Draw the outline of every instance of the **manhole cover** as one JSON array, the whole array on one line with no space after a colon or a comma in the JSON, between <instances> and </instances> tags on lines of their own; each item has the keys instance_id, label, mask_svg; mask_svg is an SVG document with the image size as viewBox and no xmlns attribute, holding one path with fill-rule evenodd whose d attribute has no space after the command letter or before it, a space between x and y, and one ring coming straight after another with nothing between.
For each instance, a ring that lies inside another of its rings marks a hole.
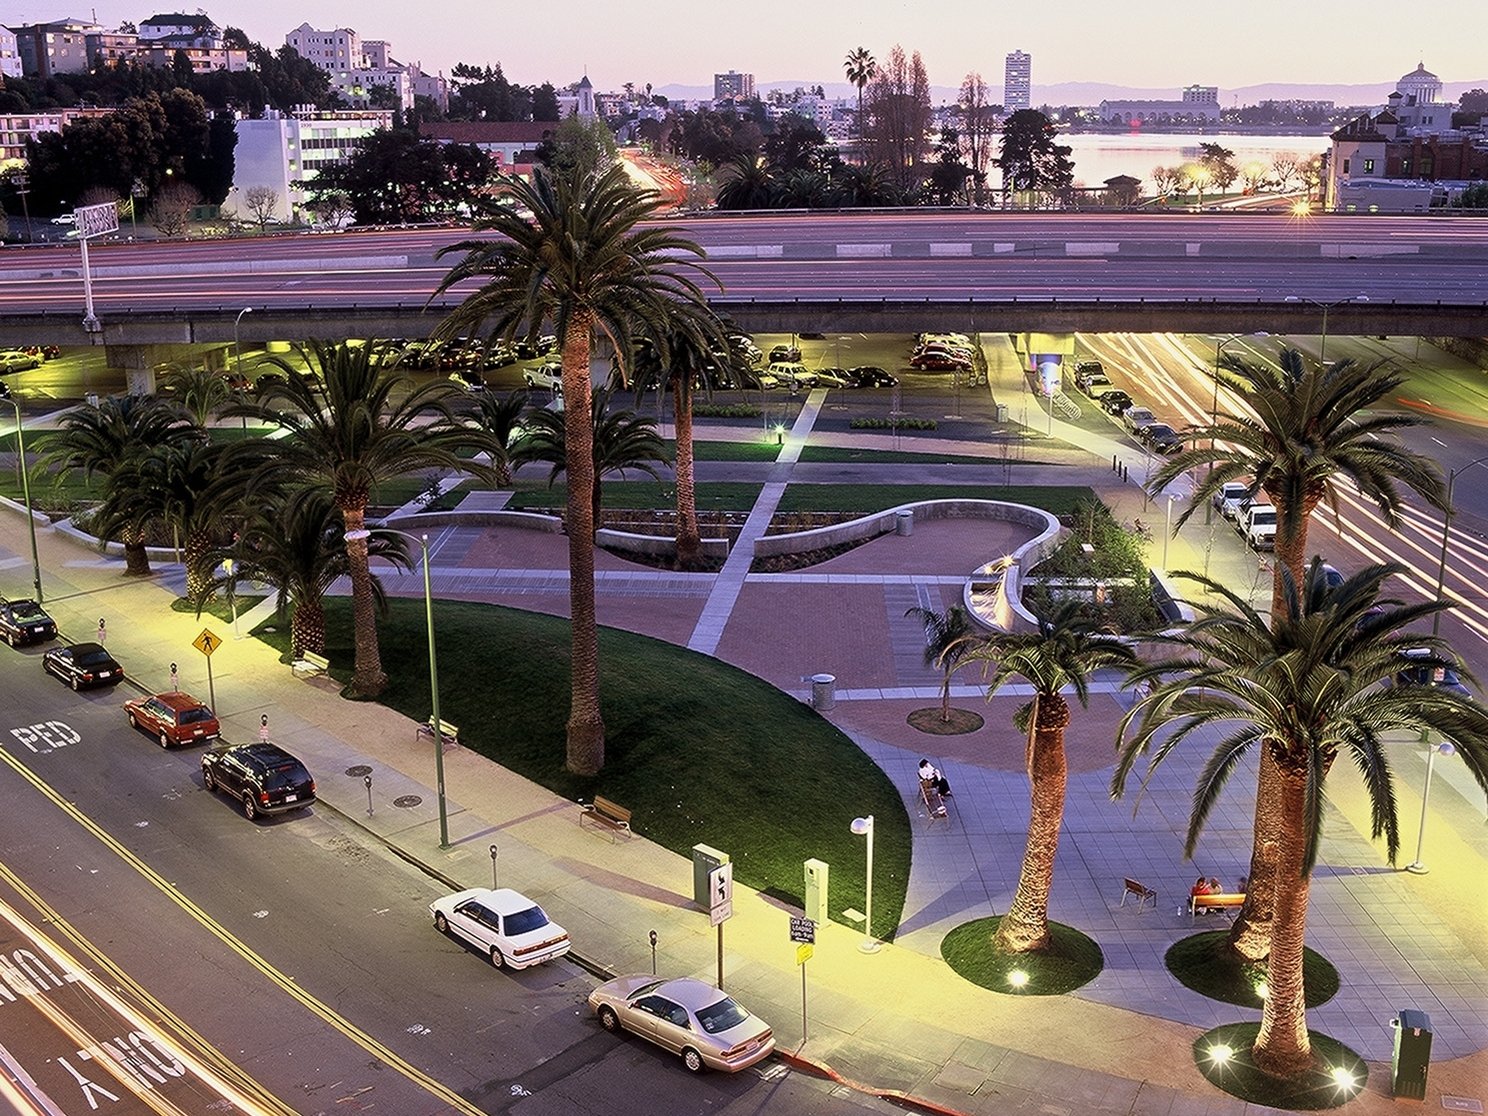
<instances>
[{"instance_id":1,"label":"manhole cover","mask_svg":"<svg viewBox=\"0 0 1488 1116\"><path fill-rule=\"evenodd\" d=\"M372 773L372 768L367 765L355 765L346 769L345 774L350 777L360 777L368 775Z\"/></svg>"},{"instance_id":2,"label":"manhole cover","mask_svg":"<svg viewBox=\"0 0 1488 1116\"><path fill-rule=\"evenodd\" d=\"M420 805L422 801L421 795L402 795L393 800L393 806L401 808L411 808Z\"/></svg>"}]
</instances>

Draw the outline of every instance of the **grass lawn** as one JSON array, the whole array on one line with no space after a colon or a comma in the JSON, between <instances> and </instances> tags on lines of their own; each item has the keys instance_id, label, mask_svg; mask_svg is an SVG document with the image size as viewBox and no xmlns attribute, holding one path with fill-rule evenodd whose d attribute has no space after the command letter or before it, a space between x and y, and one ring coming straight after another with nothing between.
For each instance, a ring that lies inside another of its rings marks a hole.
<instances>
[{"instance_id":1,"label":"grass lawn","mask_svg":"<svg viewBox=\"0 0 1488 1116\"><path fill-rule=\"evenodd\" d=\"M781 448L773 436L766 442L762 433L760 441L732 442L694 439L694 459L700 461L775 462ZM666 443L668 455L675 456L675 442L668 439Z\"/></svg>"},{"instance_id":2,"label":"grass lawn","mask_svg":"<svg viewBox=\"0 0 1488 1116\"><path fill-rule=\"evenodd\" d=\"M95 476L91 482L85 480L79 471L60 479L56 474L36 472L33 462L30 489L33 506L38 510L53 508L69 508L80 502L102 500L102 476ZM0 494L17 501L22 500L23 490L14 468L0 470ZM28 460L30 457L30 447L28 442Z\"/></svg>"},{"instance_id":3,"label":"grass lawn","mask_svg":"<svg viewBox=\"0 0 1488 1116\"><path fill-rule=\"evenodd\" d=\"M635 831L686 857L698 842L729 852L739 881L800 906L804 860L815 857L832 864L832 916L861 903L866 886L863 841L849 831L853 817L870 813L876 817L874 933L890 940L902 912L910 863L911 825L895 786L846 736L803 704L750 675L709 657L633 633L601 628L601 685L607 744L606 765L597 778L574 777L563 769L568 698L569 624L565 619L484 604L436 601L435 618L440 654L441 716L459 726L466 745L567 799L603 795L631 809ZM393 682L382 701L415 720L426 720L430 711L425 626L422 601L396 598L380 627L383 664ZM348 681L353 658L349 598L327 599L327 653L334 677ZM287 652L288 631L259 636ZM677 879L676 888L690 895L690 873Z\"/></svg>"},{"instance_id":4,"label":"grass lawn","mask_svg":"<svg viewBox=\"0 0 1488 1116\"><path fill-rule=\"evenodd\" d=\"M1095 941L1073 927L1049 921L1050 943L1049 949L1033 953L1002 953L992 949L992 940L1000 922L1000 915L961 924L950 931L942 941L941 952L948 965L959 975L972 983L999 992L1023 995L1060 995L1083 986L1100 974L1104 963L1102 951ZM1026 976L1026 982L1017 984L1014 972Z\"/></svg>"},{"instance_id":5,"label":"grass lawn","mask_svg":"<svg viewBox=\"0 0 1488 1116\"><path fill-rule=\"evenodd\" d=\"M233 609L229 607L228 599L224 594L209 601L201 608L200 616L210 616L229 625L234 621L234 609L237 616L241 617L264 599L263 595L236 595L233 602ZM177 598L171 602L172 611L196 615L198 610L194 603L185 598Z\"/></svg>"},{"instance_id":6,"label":"grass lawn","mask_svg":"<svg viewBox=\"0 0 1488 1116\"><path fill-rule=\"evenodd\" d=\"M1000 456L981 456L867 449L857 449L845 446L819 445L806 445L802 450L799 460L803 462L887 464L944 464L967 465L998 465L1010 459ZM1015 463L1023 465L1044 463L1019 457Z\"/></svg>"},{"instance_id":7,"label":"grass lawn","mask_svg":"<svg viewBox=\"0 0 1488 1116\"><path fill-rule=\"evenodd\" d=\"M614 509L665 509L675 507L675 487L653 481L623 481L606 479L602 485L602 506ZM761 488L759 484L740 482L717 482L697 484L697 505L699 511L748 511L753 506ZM566 504L566 486L560 481L549 488L543 480L525 477L516 481L516 490L508 506L515 511L536 508L563 508Z\"/></svg>"},{"instance_id":8,"label":"grass lawn","mask_svg":"<svg viewBox=\"0 0 1488 1116\"><path fill-rule=\"evenodd\" d=\"M981 499L1006 501L1031 505L1058 515L1067 514L1081 501L1094 501L1096 497L1090 488L1083 486L1035 486L935 485L815 484L792 483L785 491L778 510L782 512L837 511L869 514L902 504L920 501L947 499Z\"/></svg>"},{"instance_id":9,"label":"grass lawn","mask_svg":"<svg viewBox=\"0 0 1488 1116\"><path fill-rule=\"evenodd\" d=\"M1360 1094L1368 1078L1368 1066L1356 1052L1334 1039L1313 1029L1308 1031L1314 1062L1312 1068L1297 1079L1285 1080L1270 1077L1254 1065L1251 1050L1259 1030L1259 1023L1238 1023L1219 1026L1199 1036L1192 1048L1196 1065L1209 1082L1225 1092L1253 1104L1294 1111L1308 1111L1339 1107ZM1227 1057L1215 1057L1216 1049L1227 1048Z\"/></svg>"},{"instance_id":10,"label":"grass lawn","mask_svg":"<svg viewBox=\"0 0 1488 1116\"><path fill-rule=\"evenodd\" d=\"M1227 948L1228 930L1198 933L1177 941L1165 954L1165 964L1177 980L1185 986L1209 998L1245 1007L1260 1008L1263 1002L1257 991L1265 983L1266 965L1245 962ZM1311 1009L1329 1001L1339 991L1340 979L1337 970L1325 957L1310 948L1304 950L1305 1003Z\"/></svg>"}]
</instances>

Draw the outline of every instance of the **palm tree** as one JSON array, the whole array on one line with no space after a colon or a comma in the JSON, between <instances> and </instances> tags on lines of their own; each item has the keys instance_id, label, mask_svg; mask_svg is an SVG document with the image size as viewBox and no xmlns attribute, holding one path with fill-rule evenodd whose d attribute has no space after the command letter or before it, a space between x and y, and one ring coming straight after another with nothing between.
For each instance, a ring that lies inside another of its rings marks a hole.
<instances>
[{"instance_id":1,"label":"palm tree","mask_svg":"<svg viewBox=\"0 0 1488 1116\"><path fill-rule=\"evenodd\" d=\"M511 455L523 429L523 415L531 398L526 390L519 390L504 397L491 391L477 395L477 408L472 417L474 422L490 437L493 454L492 465L496 487L504 488L512 484L512 468Z\"/></svg>"},{"instance_id":2,"label":"palm tree","mask_svg":"<svg viewBox=\"0 0 1488 1116\"><path fill-rule=\"evenodd\" d=\"M439 331L446 336L482 330L511 341L520 330L531 336L550 321L560 340L566 429L567 519L570 553L570 607L572 639L571 709L567 727L567 769L579 774L595 775L604 763L604 727L598 694L598 650L594 592L591 350L598 330L620 351L629 352L633 335L658 333L680 306L704 307L704 296L694 276L712 277L696 260L704 251L671 228L645 223L662 207L659 195L632 186L622 166L601 172L564 174L536 168L531 181L505 179L502 184L513 205L477 223L476 231L492 237L459 242L440 251L465 253L438 286L436 297L471 279L481 283L447 317Z\"/></svg>"},{"instance_id":3,"label":"palm tree","mask_svg":"<svg viewBox=\"0 0 1488 1116\"><path fill-rule=\"evenodd\" d=\"M1039 618L1037 631L1023 633L995 632L962 656L962 664L981 661L989 700L1003 684L1020 677L1034 686L1033 700L1018 711L1014 722L1028 733L1024 763L1031 781L1031 811L1027 841L1016 895L994 938L994 948L1004 952L1028 952L1048 947L1048 903L1066 795L1067 769L1064 738L1071 711L1062 691L1069 686L1084 707L1088 704L1088 682L1093 671L1103 667L1133 667L1138 659L1129 645L1098 630L1096 616L1082 601L1064 601Z\"/></svg>"},{"instance_id":4,"label":"palm tree","mask_svg":"<svg viewBox=\"0 0 1488 1116\"><path fill-rule=\"evenodd\" d=\"M843 165L834 170L833 181L837 205L845 208L899 205L903 196L880 164L865 164L854 166Z\"/></svg>"},{"instance_id":5,"label":"palm tree","mask_svg":"<svg viewBox=\"0 0 1488 1116\"><path fill-rule=\"evenodd\" d=\"M742 154L723 166L720 172L721 185L715 202L720 210L745 210L770 208L776 204L780 186L765 160L754 154Z\"/></svg>"},{"instance_id":6,"label":"palm tree","mask_svg":"<svg viewBox=\"0 0 1488 1116\"><path fill-rule=\"evenodd\" d=\"M858 106L856 119L858 124L860 151L864 147L863 92L866 86L877 74L877 63L866 47L859 47L849 52L844 63L847 79L856 86L858 91Z\"/></svg>"},{"instance_id":7,"label":"palm tree","mask_svg":"<svg viewBox=\"0 0 1488 1116\"><path fill-rule=\"evenodd\" d=\"M1370 411L1377 403L1393 395L1405 381L1401 374L1379 364L1363 366L1347 359L1325 366L1308 361L1299 351L1287 349L1279 355L1277 367L1248 363L1229 354L1217 374L1256 415L1228 416L1186 432L1191 448L1168 460L1150 479L1149 490L1156 494L1175 478L1200 466L1210 466L1178 521L1179 527L1226 482L1246 478L1254 492L1264 492L1276 509L1275 563L1271 615L1283 615L1285 576L1301 585L1310 517L1323 500L1337 511L1336 484L1344 478L1376 504L1391 527L1399 520L1401 483L1440 507L1445 499L1439 471L1433 461L1402 446L1394 434L1424 421L1408 415ZM1261 752L1252 853L1246 902L1231 932L1231 946L1249 961L1263 959L1269 946L1275 873L1274 851L1281 788L1269 752Z\"/></svg>"},{"instance_id":8,"label":"palm tree","mask_svg":"<svg viewBox=\"0 0 1488 1116\"><path fill-rule=\"evenodd\" d=\"M1254 748L1273 755L1279 773L1275 911L1262 1020L1253 1051L1256 1064L1268 1074L1285 1078L1309 1067L1303 963L1310 878L1317 860L1328 776L1340 754L1362 775L1370 799L1374 838L1384 836L1392 865L1399 843L1394 786L1385 737L1395 732L1429 733L1456 744L1478 784L1488 793L1488 711L1474 700L1442 688L1398 681L1402 651L1428 647L1427 665L1462 669L1440 639L1401 630L1448 606L1435 600L1408 606L1379 597L1382 584L1405 566L1373 565L1330 591L1319 559L1313 562L1300 583L1286 575L1284 608L1269 622L1238 595L1207 578L1193 578L1225 605L1200 606L1200 617L1184 631L1164 638L1182 649L1177 657L1134 671L1131 681L1154 683L1152 691L1123 719L1120 758L1112 780L1112 795L1120 796L1137 761L1150 751L1148 774L1198 730L1212 725L1225 730L1199 775L1192 802L1185 852L1191 856L1207 819L1241 760Z\"/></svg>"},{"instance_id":9,"label":"palm tree","mask_svg":"<svg viewBox=\"0 0 1488 1116\"><path fill-rule=\"evenodd\" d=\"M167 394L191 419L196 426L204 428L209 418L228 404L234 394L222 374L202 368L186 366L175 366L166 370L164 377Z\"/></svg>"},{"instance_id":10,"label":"palm tree","mask_svg":"<svg viewBox=\"0 0 1488 1116\"><path fill-rule=\"evenodd\" d=\"M971 621L964 609L959 606L953 606L943 612L919 607L909 608L904 615L921 620L925 637L924 662L927 667L934 667L943 671L942 700L942 723L950 723L950 705L949 692L952 676L972 649L983 641L979 630Z\"/></svg>"},{"instance_id":11,"label":"palm tree","mask_svg":"<svg viewBox=\"0 0 1488 1116\"><path fill-rule=\"evenodd\" d=\"M325 647L324 597L336 580L350 573L348 548L341 513L331 493L323 487L303 487L261 502L232 545L214 549L209 556L213 566L230 557L234 562L233 578L217 577L211 585L215 589L232 580L248 579L269 583L276 587L278 612L290 614L291 655L298 658L304 650L323 654ZM366 541L369 558L379 558L405 570L413 567L405 537L374 530ZM375 574L369 576L373 598L379 612L385 612L386 600L381 581Z\"/></svg>"},{"instance_id":12,"label":"palm tree","mask_svg":"<svg viewBox=\"0 0 1488 1116\"><path fill-rule=\"evenodd\" d=\"M589 439L592 451L592 499L590 523L594 528L600 524L602 479L611 473L623 476L628 469L639 470L660 481L661 475L653 463L666 463L666 447L651 419L628 408L612 408L613 386L594 390L591 400L591 431ZM524 433L513 450L513 460L517 465L541 461L550 465L549 484L553 483L568 467L566 414L541 408L530 416Z\"/></svg>"},{"instance_id":13,"label":"palm tree","mask_svg":"<svg viewBox=\"0 0 1488 1116\"><path fill-rule=\"evenodd\" d=\"M61 477L78 470L88 479L99 475L107 481L128 461L153 449L195 441L200 433L176 407L153 396L128 395L104 398L99 404L75 408L63 414L43 461ZM147 576L151 573L143 529L131 524L121 528L127 576Z\"/></svg>"},{"instance_id":14,"label":"palm tree","mask_svg":"<svg viewBox=\"0 0 1488 1116\"><path fill-rule=\"evenodd\" d=\"M290 432L287 437L235 445L234 460L253 470L255 483L262 489L320 486L330 492L342 516L353 599L355 666L351 689L357 696L376 696L388 680L381 667L373 588L369 573L365 515L373 489L394 477L426 469L457 470L489 477L492 470L460 457L461 450L493 451L490 437L460 420L457 403L465 394L449 380L438 380L413 388L410 378L388 365L384 347L310 341L299 354L309 372L277 355L265 358L283 374L262 379L255 397L229 409L279 423Z\"/></svg>"}]
</instances>

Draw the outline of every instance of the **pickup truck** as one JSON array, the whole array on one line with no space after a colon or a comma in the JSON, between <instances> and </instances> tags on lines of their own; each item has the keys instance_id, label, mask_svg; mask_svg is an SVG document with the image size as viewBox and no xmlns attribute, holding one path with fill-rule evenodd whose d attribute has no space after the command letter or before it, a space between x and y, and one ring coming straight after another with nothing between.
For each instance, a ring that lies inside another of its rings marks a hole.
<instances>
[{"instance_id":1,"label":"pickup truck","mask_svg":"<svg viewBox=\"0 0 1488 1116\"><path fill-rule=\"evenodd\" d=\"M1257 503L1251 505L1237 524L1248 545L1257 550L1273 550L1276 531L1276 515L1275 506Z\"/></svg>"}]
</instances>

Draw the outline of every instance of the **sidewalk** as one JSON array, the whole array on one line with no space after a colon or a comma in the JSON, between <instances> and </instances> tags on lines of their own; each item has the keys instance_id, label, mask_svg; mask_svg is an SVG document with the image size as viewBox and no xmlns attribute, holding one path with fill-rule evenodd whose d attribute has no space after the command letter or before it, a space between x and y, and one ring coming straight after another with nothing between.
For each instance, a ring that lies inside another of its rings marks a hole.
<instances>
[{"instance_id":1,"label":"sidewalk","mask_svg":"<svg viewBox=\"0 0 1488 1116\"><path fill-rule=\"evenodd\" d=\"M902 723L906 709L933 702L937 678L906 651L901 592L931 603L984 539L965 521L921 526L910 540L888 536L818 568L843 577L815 585L742 573L737 593L809 593L809 611L831 632L800 633L800 640L852 641L868 672L895 684L845 690L832 717L904 788L926 740L957 790L950 824L930 828L905 798L915 829L914 866L899 939L872 957L857 951L860 933L834 922L821 926L808 974L807 1036L801 1034L801 980L781 903L740 887L725 934L728 988L774 1025L783 1052L876 1090L898 1090L954 1112L993 1114L1024 1107L1052 1112L1241 1113L1246 1106L1213 1090L1194 1069L1188 1046L1202 1029L1247 1013L1191 996L1166 977L1160 952L1189 929L1172 904L1192 869L1177 859L1169 838L1186 807L1187 771L1168 771L1137 818L1105 801L1110 738L1100 734L1122 707L1119 687L1103 684L1072 727L1069 811L1054 900L1056 916L1093 934L1107 953L1107 972L1080 994L1049 998L1002 995L967 985L940 960L937 941L951 925L1004 909L1015 878L1028 799L1015 750L1004 747L1014 696L981 707L975 687L955 688L958 704L980 708L988 726L966 738L918 737ZM319 779L322 802L454 887L489 882L495 844L500 881L534 895L571 931L585 963L604 972L649 970L648 930L658 931L658 970L711 975L716 942L705 913L692 907L690 862L639 837L618 843L577 824L576 806L460 747L445 749L452 849L439 850L432 754L410 721L376 704L345 702L328 680L299 680L257 639L233 639L231 626L169 611L171 574L140 582L122 578L122 566L48 530L38 535L48 607L70 638L90 638L100 614L108 619L109 646L143 686L165 686L168 661L180 663L182 688L206 692L204 660L189 644L204 625L226 638L213 660L217 703L228 739L251 740L265 711L274 737L303 757ZM1481 940L1484 841L1452 817L1433 818L1433 874L1379 876L1380 853L1357 836L1368 820L1359 801L1341 792L1324 857L1330 873L1314 885L1314 942L1338 964L1353 992L1312 1016L1312 1025L1352 1044L1372 1061L1370 1085L1350 1111L1395 1112L1388 1081L1388 1017L1427 987L1438 1040L1428 1104L1447 1096L1482 1097L1488 1074L1488 982L1482 961L1461 947L1474 924ZM29 548L22 516L0 513L0 587L19 593L29 581ZM1241 793L1213 823L1205 854L1228 863L1247 847L1249 806ZM732 614L717 635L719 656L769 678L769 667ZM1112 887L1125 869L1160 888L1158 911L1118 908ZM563 589L561 561L547 537L529 536L525 575ZM441 539L474 576L491 548L451 534ZM1193 564L1202 549L1199 525L1175 543L1170 565ZM1419 771L1407 769L1401 817L1418 808ZM855 628L858 611L874 599L886 628ZM1439 784L1432 807L1451 810L1451 799ZM655 607L628 611L638 631ZM689 622L668 636L682 644L695 634ZM361 767L373 777L370 813Z\"/></svg>"}]
</instances>

